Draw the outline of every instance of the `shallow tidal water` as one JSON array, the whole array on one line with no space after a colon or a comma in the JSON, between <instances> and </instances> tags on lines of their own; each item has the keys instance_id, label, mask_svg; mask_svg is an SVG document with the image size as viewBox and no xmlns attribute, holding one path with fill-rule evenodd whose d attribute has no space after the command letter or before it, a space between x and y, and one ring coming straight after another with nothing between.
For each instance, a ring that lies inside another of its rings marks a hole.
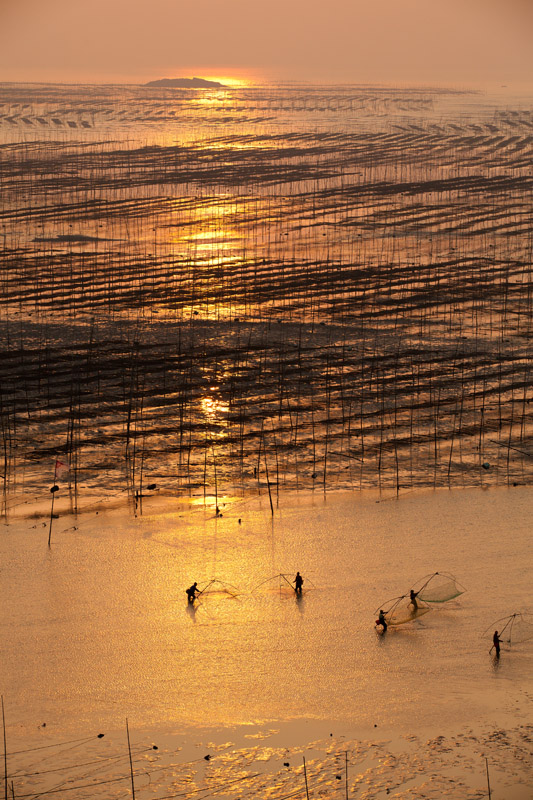
<instances>
[{"instance_id":1,"label":"shallow tidal water","mask_svg":"<svg viewBox=\"0 0 533 800\"><path fill-rule=\"evenodd\" d=\"M401 496L354 493L282 496L272 518L267 495L246 500L218 499L223 516L215 519L213 506L186 507L153 500L136 519L119 509L55 520L50 550L46 518L31 518L4 525L0 539L2 604L0 648L10 773L24 794L69 787L70 796L124 796L129 793L125 719L129 719L137 793L160 798L214 790L227 797L286 796L303 787L302 757L307 756L308 779L319 793L345 795L345 769L350 772L348 792L364 798L420 796L483 797L485 757L490 756L494 786L506 787L507 797L525 800L531 780L533 642L503 649L499 663L489 654L493 621L507 614L533 611L531 592L532 549L528 516L531 488L502 489L423 492ZM377 608L432 571L452 572L468 591L412 623L378 635L373 625ZM238 588L237 596L215 593L188 606L184 590L195 578L201 586L216 577ZM266 578L284 572L291 579L297 568L304 574L306 591L300 601L277 580L258 586ZM39 774L49 764L52 775Z\"/></svg>"},{"instance_id":2,"label":"shallow tidal water","mask_svg":"<svg viewBox=\"0 0 533 800\"><path fill-rule=\"evenodd\" d=\"M529 516L530 488L428 492L400 497L362 497L357 494L284 498L272 519L267 498L222 506L223 517L215 519L210 508L174 513L145 506L143 517L132 518L117 511L89 515L70 530L65 517L56 522L50 550L43 522L25 521L2 527L2 690L19 729L29 731L44 718L66 731L90 725L115 725L127 716L142 726L176 724L229 725L305 717L344 720L353 724L428 727L468 722L488 715L521 714L530 685L533 649L525 643L495 662L489 656L492 630L484 640L481 635L498 617L517 612L532 612ZM418 578L435 571L452 572L468 591L411 623L377 636L373 624L378 607L409 590ZM238 588L236 598L224 593L201 597L191 608L183 591L195 578L201 586L216 577ZM257 586L268 577L286 572L292 578L297 568L304 574L306 591L300 601L277 581Z\"/></svg>"},{"instance_id":3,"label":"shallow tidal water","mask_svg":"<svg viewBox=\"0 0 533 800\"><path fill-rule=\"evenodd\" d=\"M261 86L212 92L136 87L0 85L0 238L3 248L0 288L0 412L2 420L2 513L9 515L22 493L46 500L57 453L69 461L72 510L83 507L87 492L140 492L151 483L171 496L215 491L246 494L269 482L284 490L454 487L532 483L533 448L532 361L531 96L417 87Z\"/></svg>"}]
</instances>

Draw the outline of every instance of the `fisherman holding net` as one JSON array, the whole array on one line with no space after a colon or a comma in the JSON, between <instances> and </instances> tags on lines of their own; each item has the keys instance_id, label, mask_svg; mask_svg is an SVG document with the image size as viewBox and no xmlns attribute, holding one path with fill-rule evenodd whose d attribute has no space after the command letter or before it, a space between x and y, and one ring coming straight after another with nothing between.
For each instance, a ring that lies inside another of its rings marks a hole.
<instances>
[{"instance_id":1,"label":"fisherman holding net","mask_svg":"<svg viewBox=\"0 0 533 800\"><path fill-rule=\"evenodd\" d=\"M295 577L296 578L292 581L295 585L295 590L296 594L302 594L302 588L304 580L302 576L300 574L298 570Z\"/></svg>"},{"instance_id":2,"label":"fisherman holding net","mask_svg":"<svg viewBox=\"0 0 533 800\"><path fill-rule=\"evenodd\" d=\"M198 590L197 586L197 582L194 582L190 587L185 590L187 595L187 598L189 603L193 603L196 598L196 593Z\"/></svg>"},{"instance_id":3,"label":"fisherman holding net","mask_svg":"<svg viewBox=\"0 0 533 800\"><path fill-rule=\"evenodd\" d=\"M381 625L384 633L387 629L387 623L385 618L385 614L383 610L381 610L380 609L378 618L376 622L376 625Z\"/></svg>"},{"instance_id":4,"label":"fisherman holding net","mask_svg":"<svg viewBox=\"0 0 533 800\"><path fill-rule=\"evenodd\" d=\"M493 646L495 650L495 657L498 658L500 657L500 644L504 641L499 637L499 633L497 629L494 633L493 638Z\"/></svg>"}]
</instances>

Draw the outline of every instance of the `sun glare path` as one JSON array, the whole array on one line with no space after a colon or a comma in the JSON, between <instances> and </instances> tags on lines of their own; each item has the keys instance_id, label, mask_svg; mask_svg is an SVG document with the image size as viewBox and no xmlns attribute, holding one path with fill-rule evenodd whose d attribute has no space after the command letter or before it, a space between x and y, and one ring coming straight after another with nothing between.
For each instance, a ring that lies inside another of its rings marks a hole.
<instances>
[{"instance_id":1,"label":"sun glare path","mask_svg":"<svg viewBox=\"0 0 533 800\"><path fill-rule=\"evenodd\" d=\"M213 397L204 397L201 401L202 410L206 416L213 419L214 418L229 412L229 403Z\"/></svg>"}]
</instances>

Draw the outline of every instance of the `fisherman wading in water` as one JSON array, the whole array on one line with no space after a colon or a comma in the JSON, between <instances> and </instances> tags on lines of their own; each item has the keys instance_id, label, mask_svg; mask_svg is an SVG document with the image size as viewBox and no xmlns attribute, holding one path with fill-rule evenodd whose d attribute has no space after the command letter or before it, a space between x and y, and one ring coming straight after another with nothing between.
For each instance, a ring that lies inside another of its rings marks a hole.
<instances>
[{"instance_id":1,"label":"fisherman wading in water","mask_svg":"<svg viewBox=\"0 0 533 800\"><path fill-rule=\"evenodd\" d=\"M187 595L187 598L189 603L193 603L196 598L196 593L198 590L197 586L197 582L194 582L190 587L185 590Z\"/></svg>"},{"instance_id":2,"label":"fisherman wading in water","mask_svg":"<svg viewBox=\"0 0 533 800\"><path fill-rule=\"evenodd\" d=\"M418 595L418 592L414 592L413 588L410 591L410 604L414 607L412 608L416 611L418 608L417 600L416 599Z\"/></svg>"},{"instance_id":3,"label":"fisherman wading in water","mask_svg":"<svg viewBox=\"0 0 533 800\"><path fill-rule=\"evenodd\" d=\"M493 638L493 646L495 650L495 654L496 658L500 658L500 644L504 641L500 639L498 630L497 629L494 633Z\"/></svg>"},{"instance_id":4,"label":"fisherman wading in water","mask_svg":"<svg viewBox=\"0 0 533 800\"><path fill-rule=\"evenodd\" d=\"M378 619L375 624L378 625L382 626L383 632L385 632L386 631L388 626L385 617L384 611L380 609Z\"/></svg>"},{"instance_id":5,"label":"fisherman wading in water","mask_svg":"<svg viewBox=\"0 0 533 800\"><path fill-rule=\"evenodd\" d=\"M303 579L298 570L295 577L296 578L292 581L295 585L295 593L301 595L302 593Z\"/></svg>"}]
</instances>

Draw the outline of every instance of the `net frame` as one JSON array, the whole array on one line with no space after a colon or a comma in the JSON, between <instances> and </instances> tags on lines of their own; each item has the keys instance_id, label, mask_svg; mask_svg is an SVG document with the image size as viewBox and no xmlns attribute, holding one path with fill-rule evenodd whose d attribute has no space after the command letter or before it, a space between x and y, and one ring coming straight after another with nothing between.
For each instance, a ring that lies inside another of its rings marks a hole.
<instances>
[{"instance_id":1,"label":"net frame","mask_svg":"<svg viewBox=\"0 0 533 800\"><path fill-rule=\"evenodd\" d=\"M388 626L397 627L395 626L412 622L431 611L431 608L423 602L417 602L416 609L413 605L409 595L402 595L388 601L380 606L374 613L378 614L382 609Z\"/></svg>"},{"instance_id":2,"label":"net frame","mask_svg":"<svg viewBox=\"0 0 533 800\"><path fill-rule=\"evenodd\" d=\"M461 585L455 576L449 573L441 572L435 572L425 576L417 581L413 586L413 590L419 597L423 601L427 603L444 603L456 598L466 592L466 588ZM432 595L431 590L427 591L426 590L436 578L443 578L447 580L449 585L453 585L455 587L453 591L443 592L439 594L435 592L435 587Z\"/></svg>"},{"instance_id":3,"label":"net frame","mask_svg":"<svg viewBox=\"0 0 533 800\"><path fill-rule=\"evenodd\" d=\"M294 573L279 573L262 581L251 590L252 594L263 588L264 591L281 592L290 590L294 593L297 593L292 577ZM310 579L306 577L305 579L306 587L302 589L302 593L306 593L311 589L316 588ZM277 585L270 587L266 585L277 580L278 581Z\"/></svg>"},{"instance_id":4,"label":"net frame","mask_svg":"<svg viewBox=\"0 0 533 800\"><path fill-rule=\"evenodd\" d=\"M237 587L234 586L228 582L218 578L211 578L198 593L197 597L203 596L202 597L214 595L228 595L229 597L236 598L240 593Z\"/></svg>"},{"instance_id":5,"label":"net frame","mask_svg":"<svg viewBox=\"0 0 533 800\"><path fill-rule=\"evenodd\" d=\"M491 636L497 629L501 641L507 644L511 647L515 645L533 640L533 616L520 612L516 612L507 616L501 618L495 621L483 632L482 637Z\"/></svg>"}]
</instances>

